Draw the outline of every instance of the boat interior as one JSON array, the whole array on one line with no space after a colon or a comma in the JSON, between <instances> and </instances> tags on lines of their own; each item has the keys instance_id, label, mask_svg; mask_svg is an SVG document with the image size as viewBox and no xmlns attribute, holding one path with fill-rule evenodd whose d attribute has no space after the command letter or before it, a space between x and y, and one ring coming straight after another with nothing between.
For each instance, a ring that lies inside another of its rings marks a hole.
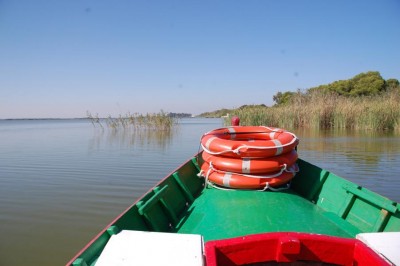
<instances>
[{"instance_id":1,"label":"boat interior","mask_svg":"<svg viewBox=\"0 0 400 266\"><path fill-rule=\"evenodd\" d=\"M212 240L229 238L252 234L271 232L296 232L313 233L350 238L354 238L357 234L367 232L382 232L399 231L400 225L399 204L300 159L298 161L300 171L292 181L288 189L276 191L232 190L221 189L205 184L204 178L199 176L201 161L201 156L197 155L161 181L150 191L119 216L90 243L88 247L79 257L86 261L92 262L98 257L111 236L123 230L131 230L161 232L167 232L202 235L205 242Z\"/></svg>"}]
</instances>

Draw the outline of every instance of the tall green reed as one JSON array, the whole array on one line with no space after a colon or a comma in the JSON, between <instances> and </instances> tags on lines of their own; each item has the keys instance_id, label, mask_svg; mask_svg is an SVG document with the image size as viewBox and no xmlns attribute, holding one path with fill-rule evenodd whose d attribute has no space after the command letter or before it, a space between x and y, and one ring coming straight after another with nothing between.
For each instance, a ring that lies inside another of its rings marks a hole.
<instances>
[{"instance_id":1,"label":"tall green reed","mask_svg":"<svg viewBox=\"0 0 400 266\"><path fill-rule=\"evenodd\" d=\"M400 133L400 90L396 89L384 93L379 95L366 97L347 97L341 96L331 93L325 93L318 91L303 93L299 92L293 96L289 104L271 107L255 106L248 106L234 110L231 115L239 116L241 120L241 125L266 125L291 129L299 128L340 129L373 130L388 130ZM228 119L225 124L229 124Z\"/></svg>"},{"instance_id":2,"label":"tall green reed","mask_svg":"<svg viewBox=\"0 0 400 266\"><path fill-rule=\"evenodd\" d=\"M115 131L122 130L150 130L165 131L169 131L177 124L177 120L169 115L163 111L158 112L160 113L152 113L142 114L136 113L132 114L120 115L117 117L107 116L109 117L103 119L99 118L97 114L94 116L89 112L87 112L87 117L91 122L94 126L98 126L104 129L103 123L106 123L107 128L111 129Z\"/></svg>"}]
</instances>

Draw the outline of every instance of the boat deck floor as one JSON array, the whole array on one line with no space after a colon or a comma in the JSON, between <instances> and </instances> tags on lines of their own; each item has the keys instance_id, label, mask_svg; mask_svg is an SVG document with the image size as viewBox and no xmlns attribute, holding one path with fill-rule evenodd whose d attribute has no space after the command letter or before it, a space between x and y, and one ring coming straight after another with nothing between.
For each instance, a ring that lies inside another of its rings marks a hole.
<instances>
[{"instance_id":1,"label":"boat deck floor","mask_svg":"<svg viewBox=\"0 0 400 266\"><path fill-rule=\"evenodd\" d=\"M310 202L304 199L291 190L287 190L279 192L264 192L236 190L221 190L213 188L207 188L203 192L196 200L189 210L186 219L178 229L179 233L201 234L205 241L235 237L249 234L253 234L267 232L303 232L323 234L344 237L353 237L324 215L324 211Z\"/></svg>"}]
</instances>

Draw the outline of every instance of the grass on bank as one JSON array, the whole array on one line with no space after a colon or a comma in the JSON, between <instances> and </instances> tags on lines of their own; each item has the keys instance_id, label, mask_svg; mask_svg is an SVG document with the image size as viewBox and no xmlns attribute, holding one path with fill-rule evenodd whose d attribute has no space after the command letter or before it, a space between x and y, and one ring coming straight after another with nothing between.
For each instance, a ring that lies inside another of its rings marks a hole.
<instances>
[{"instance_id":1,"label":"grass on bank","mask_svg":"<svg viewBox=\"0 0 400 266\"><path fill-rule=\"evenodd\" d=\"M300 92L293 96L291 100L288 104L271 107L259 106L246 106L233 110L230 114L231 117L236 115L240 117L241 125L267 125L277 127L292 129L303 127L308 128L333 129L377 130L388 130L400 133L400 89L395 89L375 96L351 97L339 96L336 94L323 93L319 91L304 94ZM225 122L230 125L230 120Z\"/></svg>"},{"instance_id":2,"label":"grass on bank","mask_svg":"<svg viewBox=\"0 0 400 266\"><path fill-rule=\"evenodd\" d=\"M99 118L97 114L94 117L88 110L87 114L87 118L92 122L93 126L98 126L104 130L104 123L108 129L116 130L116 131L121 129L126 130L149 130L166 131L170 131L177 123L176 119L170 116L166 113L162 111L158 113L150 114L149 113L145 115L137 113L133 114L127 114L124 116L120 115L115 118L110 116L106 118Z\"/></svg>"}]
</instances>

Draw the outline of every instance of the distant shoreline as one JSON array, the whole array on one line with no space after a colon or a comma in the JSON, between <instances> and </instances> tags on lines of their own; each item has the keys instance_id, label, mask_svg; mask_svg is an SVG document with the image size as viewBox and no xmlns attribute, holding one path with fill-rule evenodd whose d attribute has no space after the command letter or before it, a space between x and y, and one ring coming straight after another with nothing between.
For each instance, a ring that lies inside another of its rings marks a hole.
<instances>
[{"instance_id":1,"label":"distant shoreline","mask_svg":"<svg viewBox=\"0 0 400 266\"><path fill-rule=\"evenodd\" d=\"M90 118L84 117L80 118L0 118L0 121L28 121L45 120L90 120ZM181 117L184 118L204 118L206 117L194 116L190 116L186 117ZM103 117L105 118L98 118L101 119L107 119L107 117Z\"/></svg>"},{"instance_id":2,"label":"distant shoreline","mask_svg":"<svg viewBox=\"0 0 400 266\"><path fill-rule=\"evenodd\" d=\"M1 119L0 117L0 121L17 121L15 120L22 121L45 120L86 120L89 118L5 118Z\"/></svg>"}]
</instances>

